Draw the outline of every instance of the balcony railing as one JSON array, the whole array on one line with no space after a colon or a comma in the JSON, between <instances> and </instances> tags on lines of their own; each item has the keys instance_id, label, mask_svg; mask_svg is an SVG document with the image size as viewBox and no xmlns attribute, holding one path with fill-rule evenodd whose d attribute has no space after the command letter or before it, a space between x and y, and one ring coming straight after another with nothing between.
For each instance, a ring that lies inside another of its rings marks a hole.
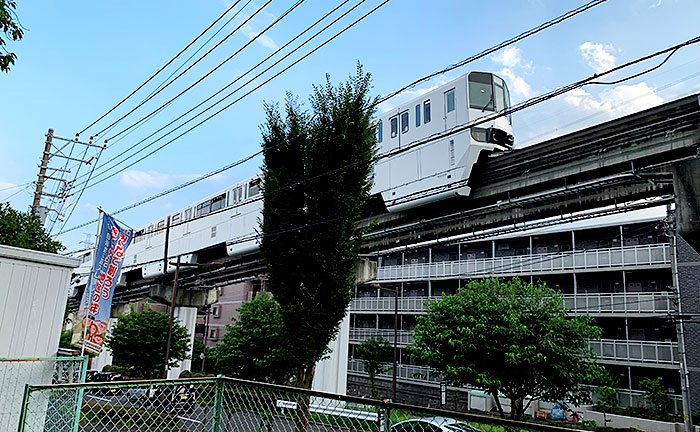
<instances>
[{"instance_id":1,"label":"balcony railing","mask_svg":"<svg viewBox=\"0 0 700 432\"><path fill-rule=\"evenodd\" d=\"M441 374L435 370L428 367L398 364L397 367L397 381L437 385L441 380ZM623 389L617 389L617 397L620 407L647 407L648 402L645 397L645 393L637 390ZM366 376L363 366L362 360L352 358L348 360L348 372L351 374ZM673 413L678 413L682 412L681 395L669 395L671 400L671 409ZM392 375L391 367L378 376L385 379L391 379ZM591 395L594 402L598 401L599 397L595 388L591 388ZM471 388L464 388L465 392Z\"/></svg>"},{"instance_id":2,"label":"balcony railing","mask_svg":"<svg viewBox=\"0 0 700 432\"><path fill-rule=\"evenodd\" d=\"M644 293L603 293L564 295L564 305L574 314L587 314L599 316L650 315L668 314L674 310L673 297L669 292L648 292ZM349 309L354 313L394 313L394 297L374 297L370 298L354 298ZM424 302L437 300L441 297L399 297L398 302L398 313L424 314L426 310Z\"/></svg>"},{"instance_id":3,"label":"balcony railing","mask_svg":"<svg viewBox=\"0 0 700 432\"><path fill-rule=\"evenodd\" d=\"M665 342L609 339L603 339L596 341L591 341L590 345L601 363L609 363L622 364L637 363L675 367L678 363L678 346L676 342ZM349 340L352 343L359 343L374 337L381 337L393 344L394 331L390 329L370 329L350 328ZM397 345L404 346L412 344L414 339L411 331L399 330L397 334Z\"/></svg>"},{"instance_id":4,"label":"balcony railing","mask_svg":"<svg viewBox=\"0 0 700 432\"><path fill-rule=\"evenodd\" d=\"M594 351L602 363L612 362L617 363L640 363L673 366L679 364L678 345L676 342L639 341L634 340L603 339L598 341L591 341L591 345Z\"/></svg>"},{"instance_id":5,"label":"balcony railing","mask_svg":"<svg viewBox=\"0 0 700 432\"><path fill-rule=\"evenodd\" d=\"M651 244L653 245L627 246L612 248L554 253L489 258L431 263L378 267L377 281L408 281L496 275L522 275L579 270L586 270L670 265L670 246L666 244Z\"/></svg>"}]
</instances>

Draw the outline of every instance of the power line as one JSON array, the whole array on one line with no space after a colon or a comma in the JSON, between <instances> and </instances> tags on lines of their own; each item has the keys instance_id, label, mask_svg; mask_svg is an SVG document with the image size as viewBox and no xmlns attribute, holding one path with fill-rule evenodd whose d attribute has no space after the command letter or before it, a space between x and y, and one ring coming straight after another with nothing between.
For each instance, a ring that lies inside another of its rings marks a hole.
<instances>
[{"instance_id":1,"label":"power line","mask_svg":"<svg viewBox=\"0 0 700 432\"><path fill-rule=\"evenodd\" d=\"M356 20L315 48L297 60L236 99L217 111L162 145L121 169L127 169L159 151L229 108L268 83L281 75L308 57L358 23L390 1L386 0ZM218 101L199 113L157 139L135 153L124 159L122 162L129 159L154 144L166 137L195 119L226 99L245 86L252 82L269 69L268 68ZM92 187L118 174L114 173L88 186Z\"/></svg>"},{"instance_id":2,"label":"power line","mask_svg":"<svg viewBox=\"0 0 700 432\"><path fill-rule=\"evenodd\" d=\"M78 134L83 133L112 112L146 85L161 72L171 64L209 30L235 7L242 0L236 0L231 6L193 40L170 60L143 83L109 110L82 130Z\"/></svg>"},{"instance_id":3,"label":"power line","mask_svg":"<svg viewBox=\"0 0 700 432\"><path fill-rule=\"evenodd\" d=\"M95 136L98 136L131 114L146 103L152 99L189 71L232 36L236 32L250 21L272 2L272 0L267 0L265 3L213 47L178 75L163 86L125 114L115 121L95 134ZM201 78L188 88L190 88L197 84L210 75L210 74L224 63L221 64ZM299 0L296 6L305 0ZM249 1L246 5L250 3Z\"/></svg>"},{"instance_id":4,"label":"power line","mask_svg":"<svg viewBox=\"0 0 700 432\"><path fill-rule=\"evenodd\" d=\"M420 78L397 90L379 99L376 103L381 103L415 86L432 78L463 66L467 64L491 54L501 49L517 42L579 14L608 0L595 0L569 11L551 20L541 24L514 37L489 48L479 53L469 57L459 62Z\"/></svg>"}]
</instances>

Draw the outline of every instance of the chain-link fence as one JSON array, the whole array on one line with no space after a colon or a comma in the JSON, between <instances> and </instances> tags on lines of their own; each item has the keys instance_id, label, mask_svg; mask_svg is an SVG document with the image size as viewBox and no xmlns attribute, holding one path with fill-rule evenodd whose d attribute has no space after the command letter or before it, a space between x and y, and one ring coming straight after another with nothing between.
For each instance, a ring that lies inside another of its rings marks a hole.
<instances>
[{"instance_id":1,"label":"chain-link fence","mask_svg":"<svg viewBox=\"0 0 700 432\"><path fill-rule=\"evenodd\" d=\"M559 431L567 430L552 426L521 423L486 416L443 411L352 397L335 395L221 377L213 378L76 384L38 385L28 387L22 405L19 432L51 432L58 431L87 432L155 431L260 432L324 432L328 431L367 432L497 432L546 430Z\"/></svg>"},{"instance_id":2,"label":"chain-link fence","mask_svg":"<svg viewBox=\"0 0 700 432\"><path fill-rule=\"evenodd\" d=\"M87 365L87 357L56 357L52 358L0 358L0 431L16 430L18 424L20 410L25 389L28 384L43 385L51 384L84 382Z\"/></svg>"}]
</instances>

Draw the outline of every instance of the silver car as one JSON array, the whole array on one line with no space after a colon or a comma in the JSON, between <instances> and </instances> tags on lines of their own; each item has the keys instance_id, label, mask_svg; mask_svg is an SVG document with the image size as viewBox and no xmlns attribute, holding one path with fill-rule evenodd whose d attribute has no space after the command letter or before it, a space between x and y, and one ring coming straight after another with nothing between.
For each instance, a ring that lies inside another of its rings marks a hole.
<instances>
[{"instance_id":1,"label":"silver car","mask_svg":"<svg viewBox=\"0 0 700 432\"><path fill-rule=\"evenodd\" d=\"M425 417L427 418L422 418L407 420L397 423L391 427L391 432L481 432L479 429L465 423L452 418L442 417Z\"/></svg>"}]
</instances>

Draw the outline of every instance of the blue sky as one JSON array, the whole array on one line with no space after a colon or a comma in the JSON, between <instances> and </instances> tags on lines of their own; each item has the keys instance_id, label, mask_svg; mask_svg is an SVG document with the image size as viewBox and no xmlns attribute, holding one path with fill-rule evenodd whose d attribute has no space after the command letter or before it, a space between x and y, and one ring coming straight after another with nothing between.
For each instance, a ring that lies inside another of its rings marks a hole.
<instances>
[{"instance_id":1,"label":"blue sky","mask_svg":"<svg viewBox=\"0 0 700 432\"><path fill-rule=\"evenodd\" d=\"M36 179L46 129L53 127L58 136L71 137L109 109L163 65L233 3L225 0L178 1L18 1L17 13L27 30L22 41L7 44L19 57L9 74L0 75L0 202L9 200L13 207L24 210L30 205L32 188L7 189ZM287 72L158 153L85 192L66 227L95 218L100 204L109 212L258 151L264 101L281 101L288 90L305 100L313 84L322 82L327 72L335 83L353 73L358 60L373 74L375 94L386 94L420 77L465 58L583 4L583 1L544 0L485 2L458 0L392 0L365 20ZM507 79L515 103L699 35L700 2L696 0L611 0L500 52L422 84L379 107L385 109L473 69L493 71ZM513 120L516 146L523 146L700 91L700 45L679 50L662 68L617 86L590 86L516 114ZM233 80L341 1L306 0L279 24L174 103L122 139L113 139L99 162L103 164ZM112 130L119 131L184 89L238 49L293 4L292 0L274 0L197 66ZM262 160L258 158L206 181L119 215L130 226L137 227L258 172ZM146 97L199 46L201 42L99 125L80 136L85 139L125 113ZM204 53L262 5L265 0L253 0L200 53ZM322 41L381 2L368 0L317 40ZM78 249L80 240L95 233L92 225L59 237L69 250ZM617 80L655 65L660 58L612 75ZM310 44L255 82L260 82L319 43ZM350 0L340 11L346 10L359 0Z\"/></svg>"}]
</instances>

